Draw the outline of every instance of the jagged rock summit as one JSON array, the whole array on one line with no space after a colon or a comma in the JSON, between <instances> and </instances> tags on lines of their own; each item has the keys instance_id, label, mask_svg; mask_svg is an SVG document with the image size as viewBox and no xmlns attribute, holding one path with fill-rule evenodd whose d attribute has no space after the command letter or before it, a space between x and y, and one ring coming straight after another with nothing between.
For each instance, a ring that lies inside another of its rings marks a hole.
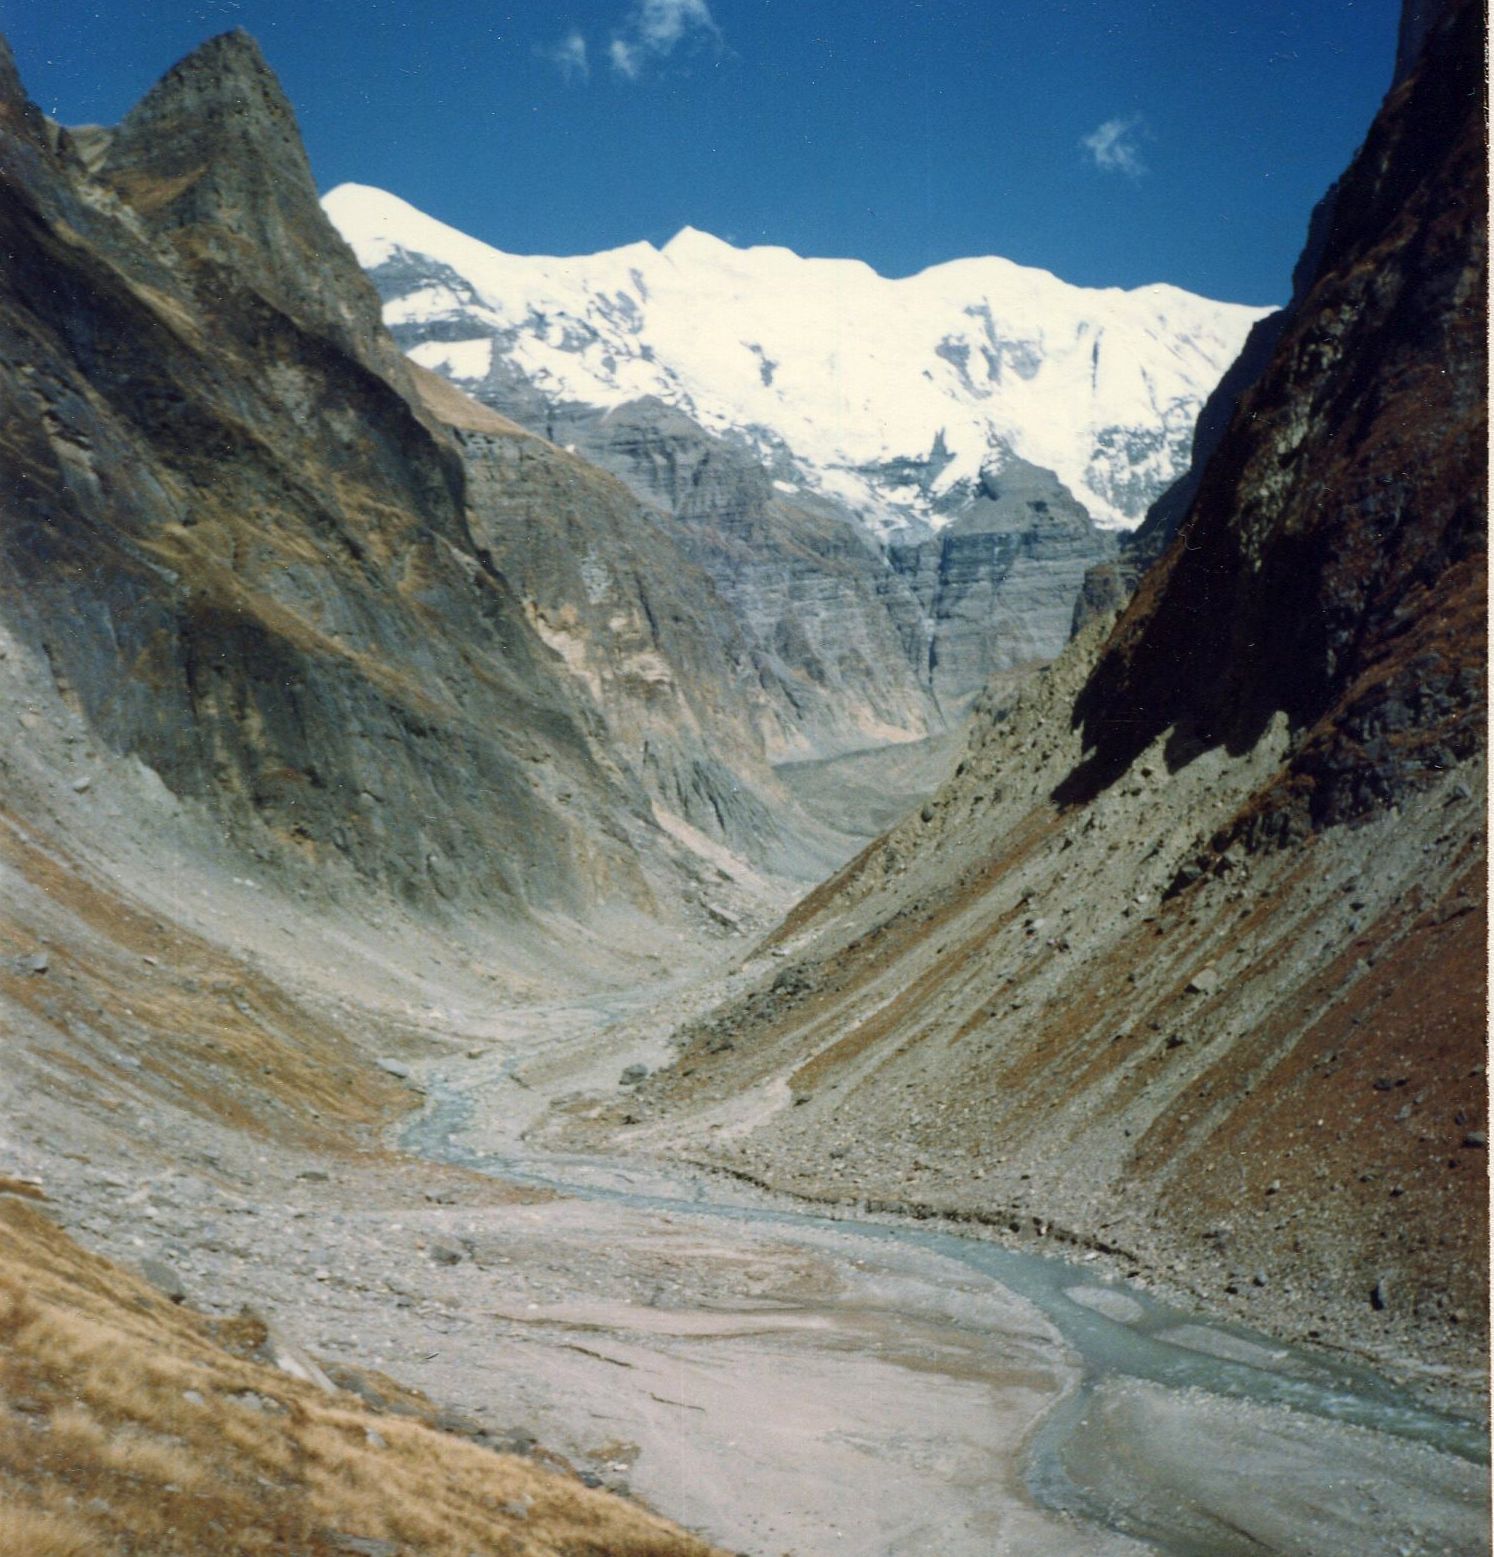
<instances>
[{"instance_id":1,"label":"jagged rock summit","mask_svg":"<svg viewBox=\"0 0 1494 1557\"><path fill-rule=\"evenodd\" d=\"M330 243L293 110L254 38L240 28L211 39L173 67L116 128L99 137L89 156L95 178L199 270L219 266L229 286L243 285L245 267L252 267L255 290L306 327L324 334L398 384L402 382L376 303L341 244Z\"/></svg>"},{"instance_id":2,"label":"jagged rock summit","mask_svg":"<svg viewBox=\"0 0 1494 1557\"><path fill-rule=\"evenodd\" d=\"M983 467L1008 453L1052 471L1094 518L1128 528L1185 466L1196 412L1264 310L1208 301L1169 286L1089 291L996 257L955 261L896 281L855 260L804 259L781 247L739 249L688 227L660 250L644 242L593 256L555 258L508 255L432 219L396 197L366 186L343 185L326 196L325 206L386 298L386 320L416 358L511 414L524 401L609 408L650 395L687 413L710 433L742 438L786 484L843 502L880 537L948 524L977 491Z\"/></svg>"}]
</instances>

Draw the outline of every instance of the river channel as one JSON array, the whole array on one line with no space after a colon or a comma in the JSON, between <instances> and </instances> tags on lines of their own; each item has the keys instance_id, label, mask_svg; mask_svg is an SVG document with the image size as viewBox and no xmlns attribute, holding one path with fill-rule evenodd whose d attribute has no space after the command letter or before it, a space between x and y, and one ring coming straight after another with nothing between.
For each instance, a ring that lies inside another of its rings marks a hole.
<instances>
[{"instance_id":1,"label":"river channel","mask_svg":"<svg viewBox=\"0 0 1494 1557\"><path fill-rule=\"evenodd\" d=\"M1014 1311L1041 1316L1070 1367L1066 1385L1042 1403L1007 1454L1023 1498L1095 1537L1083 1550L1164 1552L1186 1557L1252 1552L1474 1553L1488 1550L1488 1439L1482 1426L1429 1408L1364 1367L1178 1308L1087 1263L1011 1250L980 1236L855 1213L828 1217L693 1168L532 1152L513 1129L484 1131L483 1119L510 1112L520 1055L495 1066L433 1069L424 1076L427 1104L402 1134L406 1151L584 1204L596 1215L708 1226L719 1241L775 1236L834 1240L835 1258L847 1265L892 1258L936 1285L961 1269L1014 1297ZM926 1520L915 1533L885 1539L884 1552L1063 1550L1062 1538L1025 1545L1020 1525L985 1527L966 1513L944 1536ZM1000 1318L975 1339L992 1357L1000 1357L1012 1334ZM815 1497L813 1456L806 1453L804 1497ZM979 1313L961 1311L962 1330L981 1324ZM735 1530L709 1532L742 1542Z\"/></svg>"}]
</instances>

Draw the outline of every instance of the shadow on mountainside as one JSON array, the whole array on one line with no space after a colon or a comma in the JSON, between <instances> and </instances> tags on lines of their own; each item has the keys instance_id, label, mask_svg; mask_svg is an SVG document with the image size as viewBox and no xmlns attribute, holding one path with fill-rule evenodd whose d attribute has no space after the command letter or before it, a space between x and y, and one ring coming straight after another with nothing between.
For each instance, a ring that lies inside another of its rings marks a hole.
<instances>
[{"instance_id":1,"label":"shadow on mountainside","mask_svg":"<svg viewBox=\"0 0 1494 1557\"><path fill-rule=\"evenodd\" d=\"M1480 9L1453 6L1416 70L1395 89L1336 193L1316 277L1299 291L1270 366L1240 402L1177 538L1146 578L1113 632L1073 710L1088 755L1053 792L1059 805L1081 804L1110 786L1159 735L1172 728L1166 759L1173 771L1217 745L1237 756L1253 749L1275 713L1286 714L1296 745L1281 792L1289 832L1353 819L1373 804L1386 804L1472 749L1483 706L1480 592L1486 546L1482 498L1486 485L1485 344L1480 304L1487 280Z\"/></svg>"}]
</instances>

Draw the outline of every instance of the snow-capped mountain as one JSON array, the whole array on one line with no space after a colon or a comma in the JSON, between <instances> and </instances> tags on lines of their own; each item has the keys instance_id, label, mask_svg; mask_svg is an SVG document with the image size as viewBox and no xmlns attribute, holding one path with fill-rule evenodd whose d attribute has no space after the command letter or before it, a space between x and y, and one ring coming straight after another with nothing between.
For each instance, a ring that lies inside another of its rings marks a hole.
<instances>
[{"instance_id":1,"label":"snow-capped mountain","mask_svg":"<svg viewBox=\"0 0 1494 1557\"><path fill-rule=\"evenodd\" d=\"M687 227L660 250L647 242L571 259L507 254L444 225L387 192L347 183L325 197L325 208L385 297L385 319L418 360L478 394L489 379L522 380L546 401L608 408L652 395L714 432L747 438L783 483L842 501L883 536L923 521L936 529L956 513L985 470L998 470L1009 454L1053 471L1101 524L1122 529L1138 524L1151 500L1186 467L1195 415L1264 310L1210 301L1164 284L1129 290L1075 288L1046 272L992 257L953 261L905 279L886 279L858 260L802 258L781 247L739 248Z\"/></svg>"}]
</instances>

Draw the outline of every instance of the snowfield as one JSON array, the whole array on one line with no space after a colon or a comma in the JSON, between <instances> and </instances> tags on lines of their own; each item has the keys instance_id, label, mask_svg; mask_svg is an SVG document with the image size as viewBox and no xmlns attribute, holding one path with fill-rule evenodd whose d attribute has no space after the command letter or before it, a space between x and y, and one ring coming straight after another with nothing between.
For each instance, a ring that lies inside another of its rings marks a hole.
<instances>
[{"instance_id":1,"label":"snowfield","mask_svg":"<svg viewBox=\"0 0 1494 1557\"><path fill-rule=\"evenodd\" d=\"M420 330L416 359L478 393L497 355L548 399L610 408L649 395L679 408L713 432L743 435L775 463L775 473L847 503L884 536L919 519L938 528L952 499L1011 452L1054 471L1102 525L1123 528L1138 524L1149 502L1186 466L1196 412L1266 310L1208 300L1160 283L1136 289L1086 289L994 256L951 261L904 279L886 279L858 260L804 258L776 246L739 249L688 226L661 249L646 243L570 258L509 255L430 218L390 193L346 183L325 196L324 209L385 292L387 323Z\"/></svg>"}]
</instances>

